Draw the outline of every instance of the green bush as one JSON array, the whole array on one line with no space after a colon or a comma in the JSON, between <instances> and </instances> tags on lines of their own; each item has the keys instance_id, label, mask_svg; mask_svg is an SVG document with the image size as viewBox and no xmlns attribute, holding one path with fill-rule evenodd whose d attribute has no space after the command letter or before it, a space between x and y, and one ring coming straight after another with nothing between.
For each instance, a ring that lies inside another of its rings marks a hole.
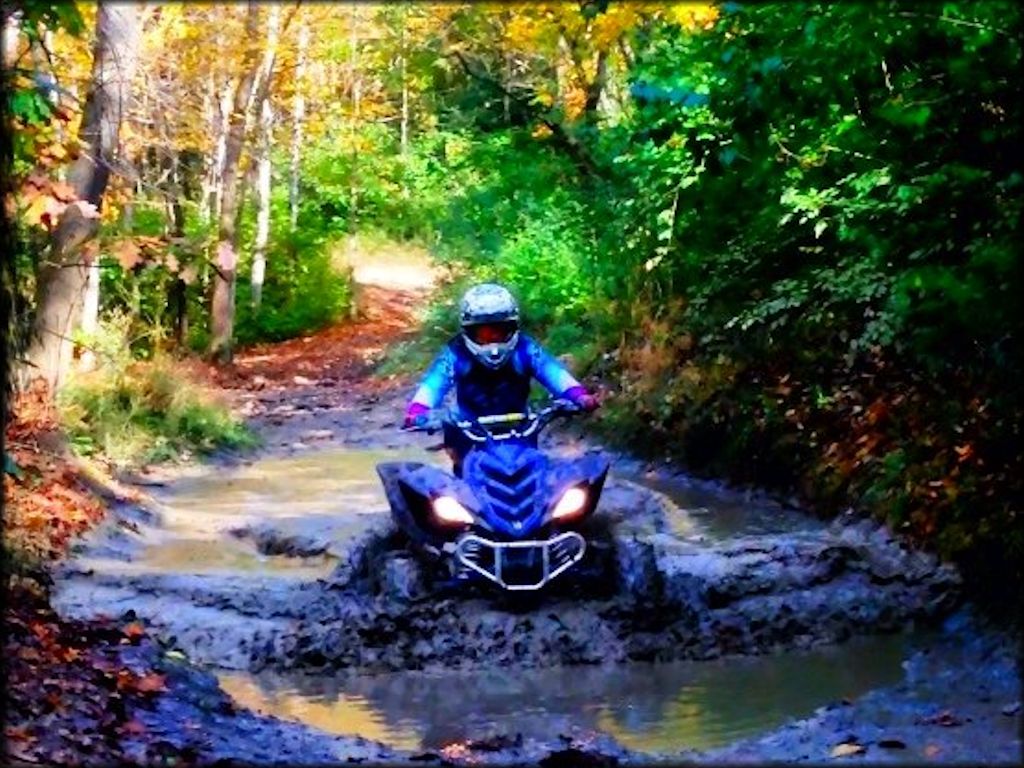
<instances>
[{"instance_id":1,"label":"green bush","mask_svg":"<svg viewBox=\"0 0 1024 768\"><path fill-rule=\"evenodd\" d=\"M235 339L241 345L264 341L277 341L299 336L326 326L343 317L349 308L352 296L351 274L335 269L329 251L324 248L316 251L306 251L301 258L292 258L284 249L276 249L268 258L261 304L258 308L252 305L250 283L242 282L237 291ZM249 274L243 273L240 277L244 280Z\"/></svg>"}]
</instances>

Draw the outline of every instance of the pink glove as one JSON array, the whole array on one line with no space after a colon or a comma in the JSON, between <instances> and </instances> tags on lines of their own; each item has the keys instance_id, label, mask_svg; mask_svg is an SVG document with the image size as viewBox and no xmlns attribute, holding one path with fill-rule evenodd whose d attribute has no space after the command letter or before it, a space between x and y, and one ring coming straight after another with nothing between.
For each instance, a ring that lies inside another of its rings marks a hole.
<instances>
[{"instance_id":1,"label":"pink glove","mask_svg":"<svg viewBox=\"0 0 1024 768\"><path fill-rule=\"evenodd\" d=\"M405 428L409 428L417 424L421 417L425 417L430 411L430 407L418 402L411 402L408 406L405 415L403 426Z\"/></svg>"},{"instance_id":2,"label":"pink glove","mask_svg":"<svg viewBox=\"0 0 1024 768\"><path fill-rule=\"evenodd\" d=\"M589 392L581 384L567 389L562 395L562 397L570 400L585 411L591 412L597 409L600 404L598 398L593 394Z\"/></svg>"}]
</instances>

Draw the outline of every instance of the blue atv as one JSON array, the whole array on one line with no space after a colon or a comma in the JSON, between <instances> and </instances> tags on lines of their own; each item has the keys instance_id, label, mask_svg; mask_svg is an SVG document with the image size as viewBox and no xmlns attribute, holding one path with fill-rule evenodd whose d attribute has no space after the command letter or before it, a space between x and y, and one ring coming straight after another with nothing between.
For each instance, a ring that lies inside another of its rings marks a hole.
<instances>
[{"instance_id":1,"label":"blue atv","mask_svg":"<svg viewBox=\"0 0 1024 768\"><path fill-rule=\"evenodd\" d=\"M539 590L581 562L588 548L588 536L609 467L605 458L590 454L574 459L557 459L537 449L538 434L555 418L577 414L581 409L567 400L553 400L540 410L457 420L444 411L435 411L411 431L457 430L474 445L463 460L461 476L419 462L386 462L377 466L391 509L393 519L414 550L448 569L449 582L487 582L509 592Z\"/></svg>"}]
</instances>

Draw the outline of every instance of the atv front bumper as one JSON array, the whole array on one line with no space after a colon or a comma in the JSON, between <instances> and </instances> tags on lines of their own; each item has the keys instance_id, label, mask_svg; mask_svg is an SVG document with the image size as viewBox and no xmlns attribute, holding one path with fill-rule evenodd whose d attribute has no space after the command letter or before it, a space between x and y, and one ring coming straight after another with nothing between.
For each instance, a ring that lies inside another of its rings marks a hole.
<instances>
[{"instance_id":1,"label":"atv front bumper","mask_svg":"<svg viewBox=\"0 0 1024 768\"><path fill-rule=\"evenodd\" d=\"M458 564L469 571L477 573L505 589L511 591L537 590L581 560L586 550L586 540L577 532L564 532L545 540L529 540L505 542L493 541L471 533L463 535L454 544L454 556Z\"/></svg>"}]
</instances>

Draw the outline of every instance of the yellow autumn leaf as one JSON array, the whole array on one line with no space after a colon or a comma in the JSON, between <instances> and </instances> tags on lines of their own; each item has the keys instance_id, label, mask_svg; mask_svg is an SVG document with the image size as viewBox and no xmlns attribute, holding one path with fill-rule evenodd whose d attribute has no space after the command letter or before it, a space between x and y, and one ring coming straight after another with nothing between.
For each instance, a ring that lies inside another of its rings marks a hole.
<instances>
[{"instance_id":1,"label":"yellow autumn leaf","mask_svg":"<svg viewBox=\"0 0 1024 768\"><path fill-rule=\"evenodd\" d=\"M34 198L22 217L29 226L53 226L66 206L48 194L41 194Z\"/></svg>"}]
</instances>

